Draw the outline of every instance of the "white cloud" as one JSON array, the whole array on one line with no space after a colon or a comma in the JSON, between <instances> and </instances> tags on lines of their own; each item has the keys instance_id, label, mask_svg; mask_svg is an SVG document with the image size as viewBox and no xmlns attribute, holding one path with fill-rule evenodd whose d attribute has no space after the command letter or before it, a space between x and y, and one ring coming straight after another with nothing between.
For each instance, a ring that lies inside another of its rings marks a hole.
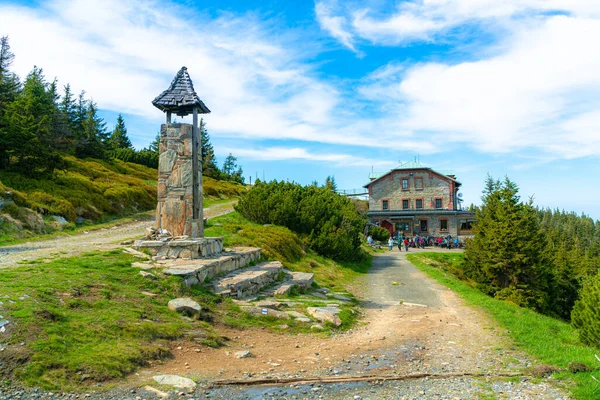
<instances>
[{"instance_id":1,"label":"white cloud","mask_svg":"<svg viewBox=\"0 0 600 400\"><path fill-rule=\"evenodd\" d=\"M304 160L328 163L335 166L358 167L369 167L373 166L383 168L392 168L395 164L393 161L372 159L339 153L313 153L303 148L268 147L259 149L237 148L229 148L222 150L226 153L236 154L236 156L250 159L275 161L280 160Z\"/></svg>"},{"instance_id":2,"label":"white cloud","mask_svg":"<svg viewBox=\"0 0 600 400\"><path fill-rule=\"evenodd\" d=\"M353 35L347 30L346 26L348 22L345 16L332 16L333 11L333 3L328 3L324 1L317 1L315 4L315 12L317 20L322 29L330 33L332 37L338 40L346 47L356 53L358 53L354 45Z\"/></svg>"},{"instance_id":3,"label":"white cloud","mask_svg":"<svg viewBox=\"0 0 600 400\"><path fill-rule=\"evenodd\" d=\"M416 0L399 2L391 13L387 12L389 6L385 1L371 2L346 1L343 8L338 5L337 1L329 2L322 0L316 6L327 11L328 20L343 22L344 29L341 35L338 30L328 29L332 35L348 47L348 43L355 43L360 37L376 44L394 45L417 41L431 41L440 37L451 29L470 22L490 24L503 26L507 19L530 17L534 19L548 13L566 13L579 17L600 17L600 2L593 0ZM368 7L374 3L377 7Z\"/></svg>"}]
</instances>

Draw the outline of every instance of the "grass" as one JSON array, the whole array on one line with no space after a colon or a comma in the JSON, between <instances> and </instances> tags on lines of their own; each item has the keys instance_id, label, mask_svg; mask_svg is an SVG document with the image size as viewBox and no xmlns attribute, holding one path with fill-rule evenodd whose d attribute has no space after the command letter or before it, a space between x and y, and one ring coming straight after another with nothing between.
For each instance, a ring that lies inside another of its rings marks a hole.
<instances>
[{"instance_id":1,"label":"grass","mask_svg":"<svg viewBox=\"0 0 600 400\"><path fill-rule=\"evenodd\" d=\"M214 345L219 343L219 338L206 322L190 319L170 311L167 306L168 301L179 296L190 296L208 309L214 309L219 299L199 288L186 288L178 278L151 280L140 275L139 269L131 267L132 257L117 251L105 253L92 253L79 257L0 270L0 311L9 322L9 345L0 355L0 362L4 364L4 371L12 370L15 377L24 383L50 389L68 390L125 376L142 366L170 355L168 344L170 340L181 338L188 331L202 331L205 343ZM156 296L148 296L141 292L152 293Z\"/></svg>"},{"instance_id":2,"label":"grass","mask_svg":"<svg viewBox=\"0 0 600 400\"><path fill-rule=\"evenodd\" d=\"M462 254L421 253L406 256L412 263L440 283L450 288L462 297L470 305L478 307L484 310L496 320L506 330L516 346L537 359L542 363L560 368L561 372L555 373L555 377L566 383L574 398L584 400L594 400L600 398L600 384L592 379L592 374L600 379L600 363L595 359L594 354L600 354L600 350L583 345L579 342L577 331L569 323L539 314L534 311L522 308L506 302L489 297L471 286L466 282L458 279L451 271L460 272L462 260ZM567 371L568 363L575 361L596 369L591 373L572 373Z\"/></svg>"}]
</instances>

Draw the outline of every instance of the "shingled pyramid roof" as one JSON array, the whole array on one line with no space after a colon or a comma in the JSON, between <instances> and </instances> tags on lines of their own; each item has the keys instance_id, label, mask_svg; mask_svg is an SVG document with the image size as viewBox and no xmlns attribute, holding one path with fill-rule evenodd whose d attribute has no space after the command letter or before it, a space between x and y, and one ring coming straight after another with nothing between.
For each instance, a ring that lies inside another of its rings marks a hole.
<instances>
[{"instance_id":1,"label":"shingled pyramid roof","mask_svg":"<svg viewBox=\"0 0 600 400\"><path fill-rule=\"evenodd\" d=\"M211 112L197 95L194 89L192 81L184 65L179 71L173 80L169 88L163 92L152 101L152 104L164 112L170 111L175 113L180 116L184 116L192 113L195 106L200 114L209 113Z\"/></svg>"}]
</instances>

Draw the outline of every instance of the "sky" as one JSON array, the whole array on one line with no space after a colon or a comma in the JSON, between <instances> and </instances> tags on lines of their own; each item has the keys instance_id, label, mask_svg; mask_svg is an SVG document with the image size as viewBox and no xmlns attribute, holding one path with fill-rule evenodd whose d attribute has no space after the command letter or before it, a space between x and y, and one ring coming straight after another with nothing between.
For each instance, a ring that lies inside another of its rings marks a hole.
<instances>
[{"instance_id":1,"label":"sky","mask_svg":"<svg viewBox=\"0 0 600 400\"><path fill-rule=\"evenodd\" d=\"M198 95L212 112L203 116L219 163L231 152L243 168L246 179L286 180L307 184L334 176L339 189L355 190L367 183L370 172L386 172L402 161L417 160L434 169L455 172L466 204L479 204L486 177L509 178L519 185L522 199L533 197L536 206L579 212L600 220L600 57L597 40L600 35L600 0L315 0L222 0L218 1L104 0L0 0L0 36L8 35L15 60L11 69L23 78L35 65L42 68L47 78L87 93L98 105L111 130L119 113L123 114L134 147L143 148L153 140L165 118L150 102L167 87L181 66L187 67Z\"/></svg>"}]
</instances>

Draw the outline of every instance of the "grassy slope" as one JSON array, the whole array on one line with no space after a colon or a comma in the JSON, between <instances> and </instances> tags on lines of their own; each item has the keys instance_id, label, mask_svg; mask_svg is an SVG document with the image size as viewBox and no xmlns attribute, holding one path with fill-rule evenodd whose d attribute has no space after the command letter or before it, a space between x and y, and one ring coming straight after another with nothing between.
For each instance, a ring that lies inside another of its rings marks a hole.
<instances>
[{"instance_id":1,"label":"grassy slope","mask_svg":"<svg viewBox=\"0 0 600 400\"><path fill-rule=\"evenodd\" d=\"M0 269L0 313L11 322L8 326L12 333L9 340L0 333L0 344L9 341L9 347L0 353L0 363L4 363L4 373L14 369L14 375L7 374L4 379L15 377L26 384L53 389L72 389L122 377L153 360L169 355L167 344L170 340L184 336L184 332L193 331L202 336L206 345L218 345L221 339L207 323L184 318L168 310L167 304L173 297L186 296L192 297L206 308L214 322L235 326L263 326L274 331L284 331L291 334L310 331L310 325L289 320L283 321L268 317L255 317L243 312L231 301L221 301L201 288L185 288L180 279L175 277L150 280L141 276L137 268L131 267L132 257L117 251L105 253L91 253L80 257L55 260L51 262L34 262L10 269ZM368 270L371 261L358 264L341 265L303 249L301 240L286 228L253 224L235 213L212 219L206 230L206 236L224 236L226 246L241 245L263 247L266 258L280 260L290 269L314 272L319 283L337 292L345 292L345 285ZM343 305L341 330L349 328L357 317L352 304ZM325 305L328 301L314 299L292 309L302 311L305 307ZM141 292L155 293L154 298ZM289 327L281 328L284 323Z\"/></svg>"},{"instance_id":2,"label":"grassy slope","mask_svg":"<svg viewBox=\"0 0 600 400\"><path fill-rule=\"evenodd\" d=\"M408 259L415 265L436 280L456 292L471 305L481 308L488 313L506 329L516 345L545 364L551 365L564 370L556 374L557 378L565 381L575 398L592 400L600 398L600 384L592 379L592 374L600 379L600 363L595 359L594 354L600 354L600 350L591 348L581 344L578 339L576 330L568 323L539 314L531 310L521 308L509 303L492 298L471 287L467 282L458 279L448 271L460 272L463 255L459 254L421 253L408 255ZM571 373L565 370L571 361L579 362L596 369L594 373Z\"/></svg>"},{"instance_id":3,"label":"grassy slope","mask_svg":"<svg viewBox=\"0 0 600 400\"><path fill-rule=\"evenodd\" d=\"M0 212L0 246L47 234L76 231L75 219L80 216L87 220L86 225L95 224L142 213L154 209L156 205L156 188L157 170L136 164L116 160L109 162L90 159L82 160L72 157L67 157L69 168L65 171L58 171L51 177L41 177L29 178L14 173L0 172L0 197L13 200L17 205L5 206ZM215 180L204 176L203 185L206 206L239 196L246 189L243 185ZM71 223L62 226L51 219L52 215L65 217ZM136 217L148 217L142 214Z\"/></svg>"},{"instance_id":4,"label":"grassy slope","mask_svg":"<svg viewBox=\"0 0 600 400\"><path fill-rule=\"evenodd\" d=\"M92 383L122 377L151 360L166 357L169 353L167 345L169 340L182 337L186 331L202 331L207 344L217 344L218 338L207 323L183 318L167 309L168 300L184 295L192 296L208 309L213 308L218 299L199 288L186 288L178 278L151 280L140 275L138 268L131 267L132 257L117 251L98 254L91 253L80 257L56 260L48 263L37 263L11 269L0 270L0 293L2 314L9 320L9 347L0 354L0 358L10 370L16 367L15 376L27 384L53 389L60 388L65 389L72 388L83 380ZM152 297L141 292L154 293Z\"/></svg>"}]
</instances>

